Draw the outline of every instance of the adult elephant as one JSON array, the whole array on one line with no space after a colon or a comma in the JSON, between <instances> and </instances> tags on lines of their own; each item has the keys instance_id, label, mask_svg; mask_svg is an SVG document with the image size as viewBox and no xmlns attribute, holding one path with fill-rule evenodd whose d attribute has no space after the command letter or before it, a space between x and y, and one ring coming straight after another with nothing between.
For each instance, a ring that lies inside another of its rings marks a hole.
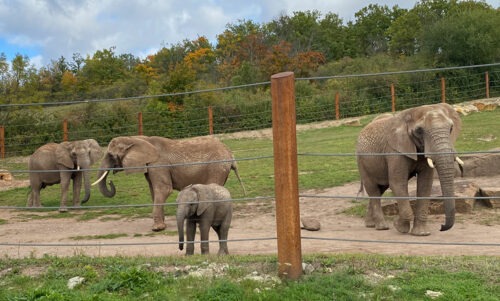
<instances>
[{"instance_id":1,"label":"adult elephant","mask_svg":"<svg viewBox=\"0 0 500 301\"><path fill-rule=\"evenodd\" d=\"M155 136L124 136L111 139L98 173L98 179L93 185L99 183L99 188L102 194L107 197L113 197L116 191L113 182L109 182L110 188L107 187L106 179L110 169L115 173L122 169L127 173L143 172L149 185L151 196L154 204L153 211L153 231L160 231L166 228L164 220L164 210L163 205L167 197L172 193L173 189L180 191L185 187L192 184L208 184L212 183L224 185L232 168L240 183L244 188L238 173L237 166L231 151L218 139L210 137L202 137L180 140L176 140Z\"/></svg>"},{"instance_id":2,"label":"adult elephant","mask_svg":"<svg viewBox=\"0 0 500 301\"><path fill-rule=\"evenodd\" d=\"M61 198L59 211L64 212L68 211L66 205L68 192L71 178L73 181L73 206L77 206L88 201L90 197L90 166L99 160L102 154L102 150L96 140L91 139L58 143L49 143L38 148L30 157L28 165L31 190L28 200L27 206L32 207L41 207L40 194L41 189L54 184L61 184ZM85 193L84 198L80 201L80 195L83 177Z\"/></svg>"},{"instance_id":3,"label":"adult elephant","mask_svg":"<svg viewBox=\"0 0 500 301\"><path fill-rule=\"evenodd\" d=\"M361 179L361 192L364 187L368 195L376 198L370 199L365 222L366 227L374 227L378 230L389 229L384 219L379 197L390 187L395 197L408 197L408 180L417 175L417 197L430 197L435 166L437 172L443 196L451 199L444 199L445 223L441 227L441 231L445 231L453 227L455 216L454 183L454 164L455 160L462 163L455 154L454 143L461 129L461 121L459 116L449 104L435 104L422 106L405 110L394 115L386 114L375 119L360 132L357 144L357 161ZM394 223L395 228L402 233L410 232L410 223L413 219L413 227L410 234L421 236L430 235L426 225L429 203L429 199L417 199L414 215L408 199L398 199L398 206L399 214Z\"/></svg>"}]
</instances>

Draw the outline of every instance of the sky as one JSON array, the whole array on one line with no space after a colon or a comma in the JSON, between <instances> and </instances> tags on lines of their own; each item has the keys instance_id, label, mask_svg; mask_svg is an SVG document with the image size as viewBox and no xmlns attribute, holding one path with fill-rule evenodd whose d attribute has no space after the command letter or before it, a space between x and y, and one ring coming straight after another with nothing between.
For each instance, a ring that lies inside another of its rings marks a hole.
<instances>
[{"instance_id":1,"label":"sky","mask_svg":"<svg viewBox=\"0 0 500 301\"><path fill-rule=\"evenodd\" d=\"M108 49L114 47L117 54L130 53L141 58L157 52L162 47L167 47L185 40L193 40L200 36L206 36L211 42L216 42L216 36L222 33L228 24L235 24L240 20L251 20L256 23L260 24L269 22L283 14L290 15L297 11L318 10L323 16L329 12L337 14L344 22L355 21L354 14L370 3L410 9L416 4L416 0L383 0L378 1L354 0L225 0L182 0L33 0L0 0L0 52L6 55L9 62L18 54L27 55L30 59L30 63L38 67L45 66L63 56L70 62L74 53L80 53L83 57L94 54L98 50ZM489 5L499 8L500 0L486 0Z\"/></svg>"}]
</instances>

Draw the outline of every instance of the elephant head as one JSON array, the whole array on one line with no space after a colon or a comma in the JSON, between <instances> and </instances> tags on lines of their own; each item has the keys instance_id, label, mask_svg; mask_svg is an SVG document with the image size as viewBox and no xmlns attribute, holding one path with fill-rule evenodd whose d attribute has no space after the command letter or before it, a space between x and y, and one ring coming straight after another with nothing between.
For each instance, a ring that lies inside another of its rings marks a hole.
<instances>
[{"instance_id":1,"label":"elephant head","mask_svg":"<svg viewBox=\"0 0 500 301\"><path fill-rule=\"evenodd\" d=\"M441 226L441 231L446 231L454 225L455 213L454 186L453 182L455 170L453 165L456 159L460 164L461 162L455 154L455 150L453 145L456 140L461 128L461 121L459 116L451 106L446 104L438 104L436 105L428 105L404 111L397 116L398 120L391 129L389 143L393 147L395 151L402 153L416 161L418 157L416 153L422 153L431 167L436 168L440 183L443 197L451 197L444 200L445 216L445 224Z\"/></svg>"},{"instance_id":2,"label":"elephant head","mask_svg":"<svg viewBox=\"0 0 500 301\"><path fill-rule=\"evenodd\" d=\"M83 170L83 177L84 181L85 195L81 202L84 203L88 201L90 197L90 191L89 172L92 164L93 164L102 156L102 150L96 140L92 139L86 139L88 140L83 140L68 142L63 142L58 145L55 151L55 154L57 159L57 163L68 169L72 169Z\"/></svg>"},{"instance_id":3,"label":"elephant head","mask_svg":"<svg viewBox=\"0 0 500 301\"><path fill-rule=\"evenodd\" d=\"M94 183L92 185L99 183L99 188L102 194L107 197L114 197L116 190L112 181L109 182L110 188L109 190L106 184L106 181L109 170L113 170L113 174L124 169L126 173L140 172L145 173L147 164L154 162L159 158L159 150L153 145L137 136L138 137L117 137L112 139L109 144L98 173L98 180Z\"/></svg>"},{"instance_id":4,"label":"elephant head","mask_svg":"<svg viewBox=\"0 0 500 301\"><path fill-rule=\"evenodd\" d=\"M201 192L197 186L189 185L179 193L176 201L177 203L177 210L176 217L178 230L179 240L179 249L183 251L184 241L184 221L187 217L194 216L199 216L212 205L208 202L205 202L205 198L203 196L203 192ZM201 198L202 202L199 202Z\"/></svg>"}]
</instances>

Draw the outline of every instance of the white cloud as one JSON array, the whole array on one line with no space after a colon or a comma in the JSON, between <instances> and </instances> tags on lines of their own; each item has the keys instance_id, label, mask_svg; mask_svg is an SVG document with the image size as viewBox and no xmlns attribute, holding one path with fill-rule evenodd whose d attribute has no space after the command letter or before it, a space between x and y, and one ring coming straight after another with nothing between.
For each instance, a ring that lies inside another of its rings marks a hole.
<instances>
[{"instance_id":1,"label":"white cloud","mask_svg":"<svg viewBox=\"0 0 500 301\"><path fill-rule=\"evenodd\" d=\"M79 53L83 56L115 46L117 53L131 53L138 56L150 54L152 50L178 43L186 39L192 40L204 35L211 41L215 41L216 35L222 33L228 23L234 23L243 19L261 23L269 22L283 13L290 14L295 11L318 10L324 15L329 12L337 13L344 21L353 20L355 12L368 5L368 1L356 0L347 1L341 0L278 0L270 1L258 0L254 1L242 0L227 1L219 0L196 1L192 0L129 0L125 1L115 0L98 1L94 0L0 0L0 40L4 40L23 55L25 47L39 50L37 59L46 64L62 55L70 61L73 53ZM399 1L385 0L373 2L392 6L397 4L401 7L412 8L417 1L407 0Z\"/></svg>"}]
</instances>

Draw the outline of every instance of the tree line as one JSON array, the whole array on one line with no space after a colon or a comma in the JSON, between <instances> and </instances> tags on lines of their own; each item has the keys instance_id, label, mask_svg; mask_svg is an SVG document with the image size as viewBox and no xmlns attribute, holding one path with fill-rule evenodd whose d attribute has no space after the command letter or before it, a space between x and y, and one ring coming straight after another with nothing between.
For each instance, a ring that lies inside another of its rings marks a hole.
<instances>
[{"instance_id":1,"label":"tree line","mask_svg":"<svg viewBox=\"0 0 500 301\"><path fill-rule=\"evenodd\" d=\"M289 15L281 15L269 22L260 24L247 20L241 20L227 25L224 31L217 36L215 46L204 36L163 47L155 53L142 59L129 53L117 54L113 46L85 56L75 52L71 58L61 57L38 69L32 65L27 55L17 54L8 65L4 52L0 54L0 87L1 103L39 103L102 98L110 98L160 94L210 88L217 86L240 85L264 81L268 81L272 74L285 70L294 71L298 77L393 70L470 65L497 62L500 56L500 11L481 1L433 0L421 0L410 9L370 4L355 13L355 20L345 23L337 14L330 12L323 15L318 11L299 11ZM177 105L184 105L185 97L178 97L167 100ZM209 98L208 102L217 101Z\"/></svg>"}]
</instances>

